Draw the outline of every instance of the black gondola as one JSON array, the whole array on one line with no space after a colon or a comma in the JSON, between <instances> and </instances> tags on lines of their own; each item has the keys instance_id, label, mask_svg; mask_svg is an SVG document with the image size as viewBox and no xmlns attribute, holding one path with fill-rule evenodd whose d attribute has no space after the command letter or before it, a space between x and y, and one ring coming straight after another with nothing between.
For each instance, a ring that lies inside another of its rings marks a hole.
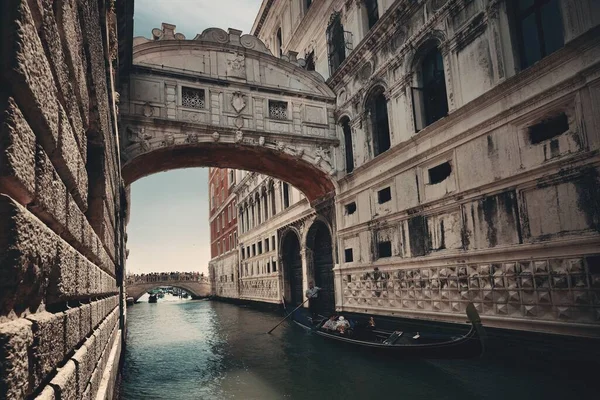
<instances>
[{"instance_id":1,"label":"black gondola","mask_svg":"<svg viewBox=\"0 0 600 400\"><path fill-rule=\"evenodd\" d=\"M150 294L149 299L149 303L157 303L158 296L156 295L158 294Z\"/></svg>"},{"instance_id":2,"label":"black gondola","mask_svg":"<svg viewBox=\"0 0 600 400\"><path fill-rule=\"evenodd\" d=\"M305 329L325 338L373 350L379 350L384 353L389 353L399 357L443 359L468 358L476 357L482 354L484 349L484 332L479 315L473 304L469 303L466 309L466 313L471 325L469 332L461 336L451 335L419 333L410 333L399 331L391 331L375 329L368 331L356 329L343 334L321 329L325 319L313 326L305 316L301 313L292 316L294 322Z\"/></svg>"}]
</instances>

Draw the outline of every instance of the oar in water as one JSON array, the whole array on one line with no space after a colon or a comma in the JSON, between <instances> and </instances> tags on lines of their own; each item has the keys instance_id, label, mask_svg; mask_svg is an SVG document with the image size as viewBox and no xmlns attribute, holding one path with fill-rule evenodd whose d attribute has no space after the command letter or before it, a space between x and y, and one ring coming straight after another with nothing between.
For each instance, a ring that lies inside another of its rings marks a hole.
<instances>
[{"instance_id":1,"label":"oar in water","mask_svg":"<svg viewBox=\"0 0 600 400\"><path fill-rule=\"evenodd\" d=\"M305 304L310 298L308 298L303 302L290 313L284 318L276 325L269 331L266 333L269 334L274 330L281 324L297 310Z\"/></svg>"}]
</instances>

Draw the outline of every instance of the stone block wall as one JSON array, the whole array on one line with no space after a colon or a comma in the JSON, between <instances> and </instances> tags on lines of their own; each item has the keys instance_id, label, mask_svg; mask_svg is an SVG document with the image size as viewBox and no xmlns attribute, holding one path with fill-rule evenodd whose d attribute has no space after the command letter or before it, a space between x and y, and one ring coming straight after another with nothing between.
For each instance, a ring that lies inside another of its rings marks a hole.
<instances>
[{"instance_id":1,"label":"stone block wall","mask_svg":"<svg viewBox=\"0 0 600 400\"><path fill-rule=\"evenodd\" d=\"M110 45L107 32L111 30L111 10L103 1L57 0L5 0L0 5L0 71L0 399L42 398L46 399L89 399L97 395L110 397L121 346L121 314L119 290L122 274L120 230L118 220L120 181L112 99Z\"/></svg>"}]
</instances>

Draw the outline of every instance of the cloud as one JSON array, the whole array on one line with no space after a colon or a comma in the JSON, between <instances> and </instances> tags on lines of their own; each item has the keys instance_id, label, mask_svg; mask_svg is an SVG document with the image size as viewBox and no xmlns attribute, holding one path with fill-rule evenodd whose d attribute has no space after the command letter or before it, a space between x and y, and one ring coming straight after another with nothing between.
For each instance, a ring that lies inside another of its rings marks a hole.
<instances>
[{"instance_id":1,"label":"cloud","mask_svg":"<svg viewBox=\"0 0 600 400\"><path fill-rule=\"evenodd\" d=\"M255 18L260 8L261 0L136 0L134 18L134 36L151 37L151 29L160 27L163 21L177 26L176 31L184 34L189 40L207 28L212 27L241 29L245 33L249 33Z\"/></svg>"}]
</instances>

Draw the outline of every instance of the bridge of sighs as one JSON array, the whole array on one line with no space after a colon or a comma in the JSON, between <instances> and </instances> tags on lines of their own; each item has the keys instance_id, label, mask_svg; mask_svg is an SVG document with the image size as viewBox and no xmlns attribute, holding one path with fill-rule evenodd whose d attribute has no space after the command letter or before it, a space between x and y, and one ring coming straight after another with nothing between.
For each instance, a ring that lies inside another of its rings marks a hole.
<instances>
[{"instance_id":1,"label":"bridge of sighs","mask_svg":"<svg viewBox=\"0 0 600 400\"><path fill-rule=\"evenodd\" d=\"M127 185L140 178L157 172L183 167L212 166L249 170L267 174L288 182L303 191L312 203L331 196L335 192L336 176L343 163L334 121L335 96L319 74L302 69L303 60L297 60L295 52L279 58L272 55L263 42L251 35L242 35L239 30L211 28L189 40L175 30L175 25L163 24L161 29L153 29L153 39L138 37L133 40L133 62L127 83L123 87L120 98L122 175Z\"/></svg>"}]
</instances>

